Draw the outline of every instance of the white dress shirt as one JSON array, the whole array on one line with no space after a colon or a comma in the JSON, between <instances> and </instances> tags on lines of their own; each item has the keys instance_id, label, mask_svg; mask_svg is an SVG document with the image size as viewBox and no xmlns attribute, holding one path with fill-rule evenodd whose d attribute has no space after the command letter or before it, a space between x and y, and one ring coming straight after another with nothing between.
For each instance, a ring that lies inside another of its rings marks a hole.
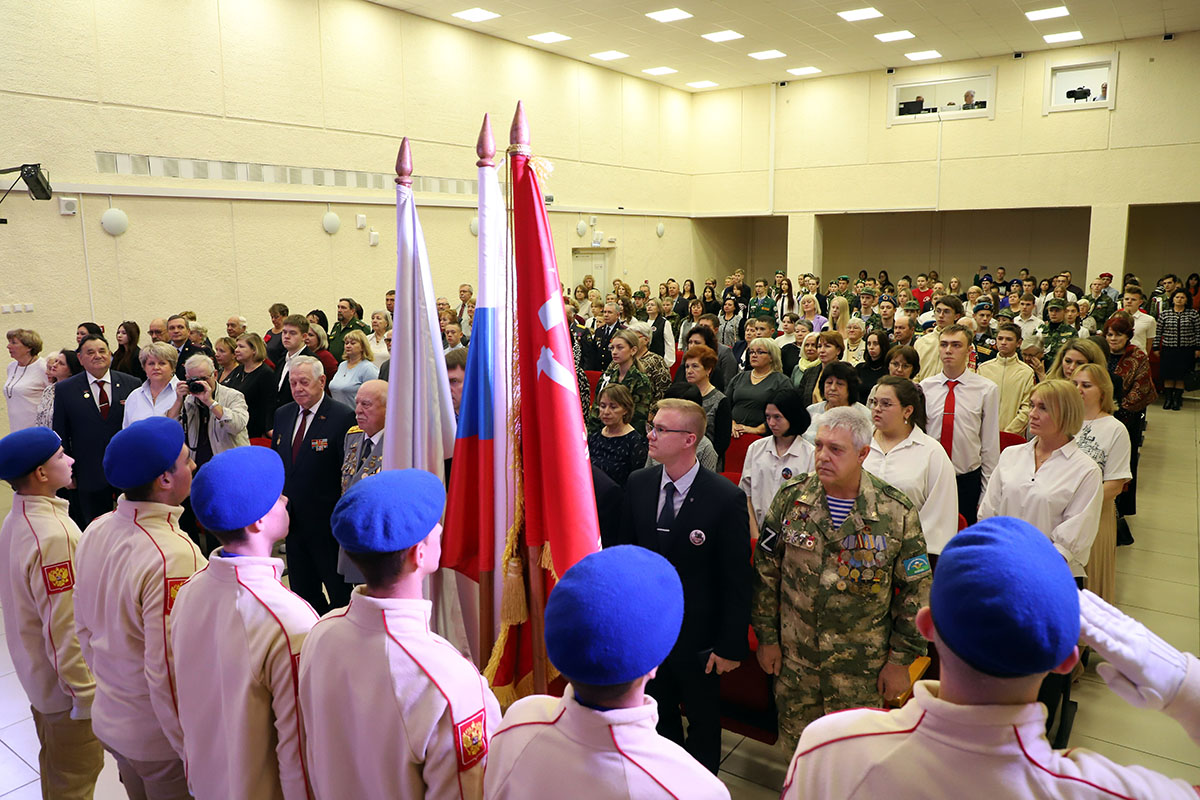
<instances>
[{"instance_id":1,"label":"white dress shirt","mask_svg":"<svg viewBox=\"0 0 1200 800\"><path fill-rule=\"evenodd\" d=\"M1134 330L1131 339L1132 343L1148 355L1150 351L1150 345L1156 337L1157 327L1157 320L1152 316L1139 309L1132 317Z\"/></svg>"},{"instance_id":2,"label":"white dress shirt","mask_svg":"<svg viewBox=\"0 0 1200 800\"><path fill-rule=\"evenodd\" d=\"M1022 337L1022 345L1027 346L1033 344L1040 344L1041 340L1040 331L1042 320L1036 308L1035 313L1028 318L1023 317L1019 314L1014 317L1012 321L1021 329Z\"/></svg>"},{"instance_id":3,"label":"white dress shirt","mask_svg":"<svg viewBox=\"0 0 1200 800\"><path fill-rule=\"evenodd\" d=\"M662 513L665 497L665 488L668 483L673 483L675 491L673 501L674 515L677 516L700 468L699 461L696 461L690 469L677 480L673 480L669 477L666 467L663 468L655 520L657 520Z\"/></svg>"},{"instance_id":4,"label":"white dress shirt","mask_svg":"<svg viewBox=\"0 0 1200 800\"><path fill-rule=\"evenodd\" d=\"M100 406L99 385L103 381L104 390L110 405L110 411L113 400L113 386L110 369L100 378L95 378L88 372L88 379L90 391L92 398L99 410Z\"/></svg>"},{"instance_id":5,"label":"white dress shirt","mask_svg":"<svg viewBox=\"0 0 1200 800\"><path fill-rule=\"evenodd\" d=\"M279 378L277 384L277 388L281 388L288 379L288 375L290 370L290 364L292 360L303 352L303 347L293 353L285 353L285 358L283 363L279 369Z\"/></svg>"},{"instance_id":6,"label":"white dress shirt","mask_svg":"<svg viewBox=\"0 0 1200 800\"><path fill-rule=\"evenodd\" d=\"M965 474L981 467L982 474L981 491L986 489L1000 455L999 438L999 388L990 380L968 370L956 378L954 427L951 459L957 474ZM927 417L926 432L940 443L943 411L949 390L946 385L949 378L942 372L921 381L921 388L925 397Z\"/></svg>"},{"instance_id":7,"label":"white dress shirt","mask_svg":"<svg viewBox=\"0 0 1200 800\"><path fill-rule=\"evenodd\" d=\"M874 436L871 441L869 453L862 467L868 472L904 492L918 512L928 554L940 554L945 545L957 531L958 520L957 487L953 465L939 442L915 425L909 436L885 453Z\"/></svg>"},{"instance_id":8,"label":"white dress shirt","mask_svg":"<svg viewBox=\"0 0 1200 800\"><path fill-rule=\"evenodd\" d=\"M1072 441L1052 453L1038 470L1035 466L1036 438L1024 444L1010 447L1001 454L999 462L981 502L978 515L980 519L996 516L1012 516L1025 520L1046 534L1067 561L1075 577L1082 577L1098 530L1102 508L1102 474L1098 465Z\"/></svg>"},{"instance_id":9,"label":"white dress shirt","mask_svg":"<svg viewBox=\"0 0 1200 800\"><path fill-rule=\"evenodd\" d=\"M161 390L156 398L152 397L149 381L144 382L127 397L123 416L123 428L127 428L135 422L155 416L165 417L175 402L177 389L176 388L181 381L176 377L172 376L168 384ZM111 383L105 387L111 401Z\"/></svg>"},{"instance_id":10,"label":"white dress shirt","mask_svg":"<svg viewBox=\"0 0 1200 800\"><path fill-rule=\"evenodd\" d=\"M775 437L771 434L752 443L747 451L739 485L753 505L757 525L761 528L769 507L780 487L787 481L814 470L815 448L801 436L797 436L782 456L777 453Z\"/></svg>"}]
</instances>

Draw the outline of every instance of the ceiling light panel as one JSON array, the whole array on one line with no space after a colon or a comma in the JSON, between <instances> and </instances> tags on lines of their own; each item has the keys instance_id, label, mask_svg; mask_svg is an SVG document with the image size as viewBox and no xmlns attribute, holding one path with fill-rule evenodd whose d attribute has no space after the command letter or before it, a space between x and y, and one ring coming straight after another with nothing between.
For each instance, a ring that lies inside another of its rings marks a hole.
<instances>
[{"instance_id":1,"label":"ceiling light panel","mask_svg":"<svg viewBox=\"0 0 1200 800\"><path fill-rule=\"evenodd\" d=\"M702 35L702 37L712 42L718 43L728 41L744 38L742 34L732 30L726 30Z\"/></svg>"},{"instance_id":2,"label":"ceiling light panel","mask_svg":"<svg viewBox=\"0 0 1200 800\"><path fill-rule=\"evenodd\" d=\"M547 32L528 36L529 39L545 44L552 44L570 40L571 37L555 32Z\"/></svg>"},{"instance_id":3,"label":"ceiling light panel","mask_svg":"<svg viewBox=\"0 0 1200 800\"><path fill-rule=\"evenodd\" d=\"M652 68L642 70L644 73L656 76L660 76L677 73L679 70L664 66Z\"/></svg>"},{"instance_id":4,"label":"ceiling light panel","mask_svg":"<svg viewBox=\"0 0 1200 800\"><path fill-rule=\"evenodd\" d=\"M876 33L875 38L882 42L891 42L915 38L914 34L907 30L903 30L877 34Z\"/></svg>"},{"instance_id":5,"label":"ceiling light panel","mask_svg":"<svg viewBox=\"0 0 1200 800\"><path fill-rule=\"evenodd\" d=\"M913 61L917 61L935 59L941 57L941 54L936 50L927 50L918 52L906 53L905 57Z\"/></svg>"},{"instance_id":6,"label":"ceiling light panel","mask_svg":"<svg viewBox=\"0 0 1200 800\"><path fill-rule=\"evenodd\" d=\"M663 23L674 22L690 18L694 15L679 8L671 8L645 14L647 17Z\"/></svg>"},{"instance_id":7,"label":"ceiling light panel","mask_svg":"<svg viewBox=\"0 0 1200 800\"><path fill-rule=\"evenodd\" d=\"M747 54L752 58L759 60L767 60L786 57L786 54L778 50L773 49Z\"/></svg>"},{"instance_id":8,"label":"ceiling light panel","mask_svg":"<svg viewBox=\"0 0 1200 800\"><path fill-rule=\"evenodd\" d=\"M1045 35L1043 38L1046 42L1052 44L1080 40L1084 37L1080 31L1070 31L1061 33Z\"/></svg>"},{"instance_id":9,"label":"ceiling light panel","mask_svg":"<svg viewBox=\"0 0 1200 800\"><path fill-rule=\"evenodd\" d=\"M882 17L882 13L873 7L868 7L848 11L838 12L838 16L847 21L853 22Z\"/></svg>"},{"instance_id":10,"label":"ceiling light panel","mask_svg":"<svg viewBox=\"0 0 1200 800\"><path fill-rule=\"evenodd\" d=\"M705 80L703 81L689 82L686 86L697 89L704 89L717 87L719 84L712 81Z\"/></svg>"},{"instance_id":11,"label":"ceiling light panel","mask_svg":"<svg viewBox=\"0 0 1200 800\"><path fill-rule=\"evenodd\" d=\"M603 61L611 61L630 57L629 55L620 51L614 50L609 50L590 54L590 57Z\"/></svg>"},{"instance_id":12,"label":"ceiling light panel","mask_svg":"<svg viewBox=\"0 0 1200 800\"><path fill-rule=\"evenodd\" d=\"M795 68L786 70L788 73L797 76L803 76L821 73L820 69L813 66L807 66L805 67Z\"/></svg>"},{"instance_id":13,"label":"ceiling light panel","mask_svg":"<svg viewBox=\"0 0 1200 800\"><path fill-rule=\"evenodd\" d=\"M482 22L500 17L500 15L482 8L477 7L451 14L452 16L469 22Z\"/></svg>"},{"instance_id":14,"label":"ceiling light panel","mask_svg":"<svg viewBox=\"0 0 1200 800\"><path fill-rule=\"evenodd\" d=\"M1027 18L1031 21L1037 21L1068 16L1069 12L1065 6L1060 6L1027 12L1026 13Z\"/></svg>"}]
</instances>

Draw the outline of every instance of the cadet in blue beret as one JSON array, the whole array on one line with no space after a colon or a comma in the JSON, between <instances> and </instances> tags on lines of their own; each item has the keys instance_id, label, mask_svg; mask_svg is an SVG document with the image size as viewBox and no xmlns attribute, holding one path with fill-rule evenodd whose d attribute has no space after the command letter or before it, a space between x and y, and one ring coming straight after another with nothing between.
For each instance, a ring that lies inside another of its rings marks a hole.
<instances>
[{"instance_id":1,"label":"cadet in blue beret","mask_svg":"<svg viewBox=\"0 0 1200 800\"><path fill-rule=\"evenodd\" d=\"M539 695L524 698L511 706L494 738L484 797L500 800L561 796L566 786L572 798L729 798L725 785L679 745L657 734L658 706L644 688L677 641L683 618L683 589L679 575L669 561L651 550L624 544L588 555L566 571L551 593L545 611L545 639L549 660L571 683L561 698Z\"/></svg>"},{"instance_id":2,"label":"cadet in blue beret","mask_svg":"<svg viewBox=\"0 0 1200 800\"><path fill-rule=\"evenodd\" d=\"M479 671L448 642L430 631L431 604L422 594L422 581L438 569L441 551L441 520L446 499L442 482L431 473L410 469L379 472L356 482L339 500L332 516L332 534L367 581L353 590L348 607L329 612L305 639L299 663L300 697L313 795L318 798L481 798L490 738L500 720L499 704Z\"/></svg>"},{"instance_id":3,"label":"cadet in blue beret","mask_svg":"<svg viewBox=\"0 0 1200 800\"><path fill-rule=\"evenodd\" d=\"M122 781L131 797L189 797L183 759L183 737L177 710L178 691L188 691L176 684L168 637L172 608L182 585L206 563L202 554L179 524L183 504L191 490L193 465L180 422L163 417L152 417L133 423L110 439L102 463L108 483L123 490L115 510L92 521L77 550L78 580L75 601L77 631L98 683L92 721L96 735L116 759Z\"/></svg>"},{"instance_id":4,"label":"cadet in blue beret","mask_svg":"<svg viewBox=\"0 0 1200 800\"><path fill-rule=\"evenodd\" d=\"M1010 517L991 517L956 534L943 550L933 580L929 604L915 618L920 633L936 645L941 658L941 680L917 682L911 702L892 712L860 709L824 717L805 729L791 766L783 797L788 800L803 797L1004 798L1090 797L1189 798L1196 794L1183 780L1172 780L1140 767L1124 767L1086 749L1055 750L1046 736L1046 709L1038 700L1039 688L1046 676L1067 676L1078 661L1082 603L1070 567L1044 534L1024 521Z\"/></svg>"},{"instance_id":5,"label":"cadet in blue beret","mask_svg":"<svg viewBox=\"0 0 1200 800\"><path fill-rule=\"evenodd\" d=\"M0 596L11 661L30 702L39 740L40 779L43 797L91 797L103 764L103 747L92 731L90 716L95 689L95 680L83 658L76 631L74 609L75 555L81 532L69 515L68 501L56 497L56 492L71 485L74 460L64 452L59 436L47 427L30 427L0 438L0 477L15 489L12 509L0 528Z\"/></svg>"},{"instance_id":6,"label":"cadet in blue beret","mask_svg":"<svg viewBox=\"0 0 1200 800\"><path fill-rule=\"evenodd\" d=\"M309 604L280 583L285 563L272 555L273 545L286 537L290 525L286 498L281 495L285 477L281 457L270 448L241 446L217 454L198 470L192 486L192 506L197 519L222 545L210 554L208 565L180 590L173 609L170 635L178 685L188 689L177 696L192 793L199 798L311 798L299 728L298 671L293 668L304 640L319 617Z\"/></svg>"}]
</instances>

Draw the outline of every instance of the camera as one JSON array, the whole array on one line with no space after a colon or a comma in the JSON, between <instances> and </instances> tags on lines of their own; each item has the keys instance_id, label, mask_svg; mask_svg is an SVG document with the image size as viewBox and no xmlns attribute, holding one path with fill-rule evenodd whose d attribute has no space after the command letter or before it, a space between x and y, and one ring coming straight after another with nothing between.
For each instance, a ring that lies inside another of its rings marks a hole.
<instances>
[{"instance_id":1,"label":"camera","mask_svg":"<svg viewBox=\"0 0 1200 800\"><path fill-rule=\"evenodd\" d=\"M1075 89L1066 91L1066 97L1075 101L1082 100L1086 100L1092 93L1090 89L1085 87L1079 87Z\"/></svg>"},{"instance_id":2,"label":"camera","mask_svg":"<svg viewBox=\"0 0 1200 800\"><path fill-rule=\"evenodd\" d=\"M186 385L189 393L194 394L200 394L204 392L207 387L206 381L199 379L186 379Z\"/></svg>"}]
</instances>

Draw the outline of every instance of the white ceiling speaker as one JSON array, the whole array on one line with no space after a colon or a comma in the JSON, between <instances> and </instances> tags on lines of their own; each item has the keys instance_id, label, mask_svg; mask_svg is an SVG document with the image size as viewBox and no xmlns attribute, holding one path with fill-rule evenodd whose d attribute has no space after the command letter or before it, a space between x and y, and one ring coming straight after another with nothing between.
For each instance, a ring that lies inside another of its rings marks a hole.
<instances>
[{"instance_id":1,"label":"white ceiling speaker","mask_svg":"<svg viewBox=\"0 0 1200 800\"><path fill-rule=\"evenodd\" d=\"M129 224L129 219L127 215L123 210L116 208L110 208L103 213L100 220L102 228L109 234L113 236L119 236L127 231Z\"/></svg>"},{"instance_id":2,"label":"white ceiling speaker","mask_svg":"<svg viewBox=\"0 0 1200 800\"><path fill-rule=\"evenodd\" d=\"M327 211L322 219L322 224L323 228L327 234L332 235L338 232L341 224L339 216L335 212Z\"/></svg>"},{"instance_id":3,"label":"white ceiling speaker","mask_svg":"<svg viewBox=\"0 0 1200 800\"><path fill-rule=\"evenodd\" d=\"M666 228L663 222L659 222L656 227L656 233L659 238L664 237Z\"/></svg>"},{"instance_id":4,"label":"white ceiling speaker","mask_svg":"<svg viewBox=\"0 0 1200 800\"><path fill-rule=\"evenodd\" d=\"M472 235L477 237L479 233L479 220L477 216L473 216L470 220L468 226L469 230Z\"/></svg>"},{"instance_id":5,"label":"white ceiling speaker","mask_svg":"<svg viewBox=\"0 0 1200 800\"><path fill-rule=\"evenodd\" d=\"M59 207L59 211L60 215L69 216L73 216L77 214L78 210L78 199L73 197L58 197Z\"/></svg>"}]
</instances>

